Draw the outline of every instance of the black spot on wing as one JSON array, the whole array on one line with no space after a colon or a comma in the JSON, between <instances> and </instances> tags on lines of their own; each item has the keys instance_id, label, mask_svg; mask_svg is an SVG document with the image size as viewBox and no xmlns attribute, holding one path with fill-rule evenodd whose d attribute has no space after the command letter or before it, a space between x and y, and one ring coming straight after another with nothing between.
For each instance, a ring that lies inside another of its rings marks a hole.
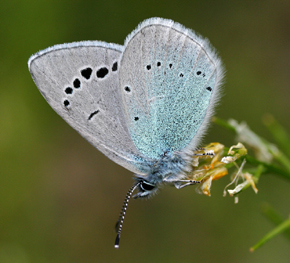
<instances>
[{"instance_id":1,"label":"black spot on wing","mask_svg":"<svg viewBox=\"0 0 290 263\"><path fill-rule=\"evenodd\" d=\"M91 76L92 72L92 68L89 67L81 70L81 74L85 79L89 80Z\"/></svg>"},{"instance_id":2,"label":"black spot on wing","mask_svg":"<svg viewBox=\"0 0 290 263\"><path fill-rule=\"evenodd\" d=\"M73 85L75 89L76 87L76 89L80 88L81 84L80 80L77 78L73 81Z\"/></svg>"},{"instance_id":3,"label":"black spot on wing","mask_svg":"<svg viewBox=\"0 0 290 263\"><path fill-rule=\"evenodd\" d=\"M211 92L212 90L212 88L211 87L207 87L206 89Z\"/></svg>"},{"instance_id":4,"label":"black spot on wing","mask_svg":"<svg viewBox=\"0 0 290 263\"><path fill-rule=\"evenodd\" d=\"M99 69L96 74L97 76L97 78L104 78L109 72L109 71L107 67L103 67Z\"/></svg>"},{"instance_id":5,"label":"black spot on wing","mask_svg":"<svg viewBox=\"0 0 290 263\"><path fill-rule=\"evenodd\" d=\"M118 67L118 63L116 62L115 62L112 67L112 71L117 71Z\"/></svg>"},{"instance_id":6,"label":"black spot on wing","mask_svg":"<svg viewBox=\"0 0 290 263\"><path fill-rule=\"evenodd\" d=\"M99 114L99 110L97 110L93 112L89 115L88 120L91 120L98 112Z\"/></svg>"},{"instance_id":7,"label":"black spot on wing","mask_svg":"<svg viewBox=\"0 0 290 263\"><path fill-rule=\"evenodd\" d=\"M65 90L65 93L68 94L72 94L73 93L73 89L71 87L67 87Z\"/></svg>"}]
</instances>

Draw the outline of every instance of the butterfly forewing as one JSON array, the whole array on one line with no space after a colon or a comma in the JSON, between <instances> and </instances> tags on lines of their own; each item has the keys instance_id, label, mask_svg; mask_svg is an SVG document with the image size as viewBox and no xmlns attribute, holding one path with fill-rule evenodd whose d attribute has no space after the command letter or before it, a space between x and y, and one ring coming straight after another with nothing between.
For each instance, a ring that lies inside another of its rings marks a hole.
<instances>
[{"instance_id":1,"label":"butterfly forewing","mask_svg":"<svg viewBox=\"0 0 290 263\"><path fill-rule=\"evenodd\" d=\"M143 165L140 155L129 135L123 111L123 104L120 96L119 81L120 58L123 50L122 46L98 42L78 42L80 43L65 44L52 47L38 53L30 58L29 63L29 69L36 84L42 94L54 110L84 137L91 143L108 157L117 163L136 173L142 174Z\"/></svg>"}]
</instances>

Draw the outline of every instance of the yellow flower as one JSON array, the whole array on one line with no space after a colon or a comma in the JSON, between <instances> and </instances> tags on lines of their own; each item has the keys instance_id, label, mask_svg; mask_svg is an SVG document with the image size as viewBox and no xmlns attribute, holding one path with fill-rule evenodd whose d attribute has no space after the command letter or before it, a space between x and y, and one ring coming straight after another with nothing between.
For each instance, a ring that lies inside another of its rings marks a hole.
<instances>
[{"instance_id":1,"label":"yellow flower","mask_svg":"<svg viewBox=\"0 0 290 263\"><path fill-rule=\"evenodd\" d=\"M255 192L257 193L257 189L252 175L248 173L243 173L242 170L245 163L245 159L239 168L235 161L243 157L247 154L247 150L242 143L232 146L226 154L224 150L224 145L217 143L211 143L203 148L197 149L194 154L193 163L192 161L193 170L187 174L187 180L199 181L200 183L197 188L197 191L202 194L209 196L211 195L211 186L213 181L221 178L228 174L228 167L233 166L237 166L238 172L234 176L230 184L227 185L225 189L234 183L236 187L232 190L227 190L230 196L234 196L250 185L251 185ZM241 184L237 184L240 180L244 180ZM227 193L224 191L224 195Z\"/></svg>"}]
</instances>

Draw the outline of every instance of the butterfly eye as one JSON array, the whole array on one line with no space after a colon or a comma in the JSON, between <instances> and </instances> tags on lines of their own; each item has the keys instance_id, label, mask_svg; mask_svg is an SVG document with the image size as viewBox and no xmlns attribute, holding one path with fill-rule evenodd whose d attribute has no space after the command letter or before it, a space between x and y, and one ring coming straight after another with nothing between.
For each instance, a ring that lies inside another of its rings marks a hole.
<instances>
[{"instance_id":1,"label":"butterfly eye","mask_svg":"<svg viewBox=\"0 0 290 263\"><path fill-rule=\"evenodd\" d=\"M140 184L140 188L144 191L150 191L154 189L155 187L155 185L153 185L145 181L144 181Z\"/></svg>"}]
</instances>

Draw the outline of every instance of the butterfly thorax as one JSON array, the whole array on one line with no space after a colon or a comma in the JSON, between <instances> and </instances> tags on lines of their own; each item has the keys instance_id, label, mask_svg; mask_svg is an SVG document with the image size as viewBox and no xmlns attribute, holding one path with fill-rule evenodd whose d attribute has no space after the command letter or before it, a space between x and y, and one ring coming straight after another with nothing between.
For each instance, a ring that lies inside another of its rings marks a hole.
<instances>
[{"instance_id":1,"label":"butterfly thorax","mask_svg":"<svg viewBox=\"0 0 290 263\"><path fill-rule=\"evenodd\" d=\"M138 185L139 192L133 197L137 198L142 197L146 197L150 196L156 192L162 183L173 183L184 178L186 172L190 171L190 164L191 158L184 153L166 151L160 158L160 159L153 163L150 168L147 175L143 176L137 175L135 179Z\"/></svg>"}]
</instances>

